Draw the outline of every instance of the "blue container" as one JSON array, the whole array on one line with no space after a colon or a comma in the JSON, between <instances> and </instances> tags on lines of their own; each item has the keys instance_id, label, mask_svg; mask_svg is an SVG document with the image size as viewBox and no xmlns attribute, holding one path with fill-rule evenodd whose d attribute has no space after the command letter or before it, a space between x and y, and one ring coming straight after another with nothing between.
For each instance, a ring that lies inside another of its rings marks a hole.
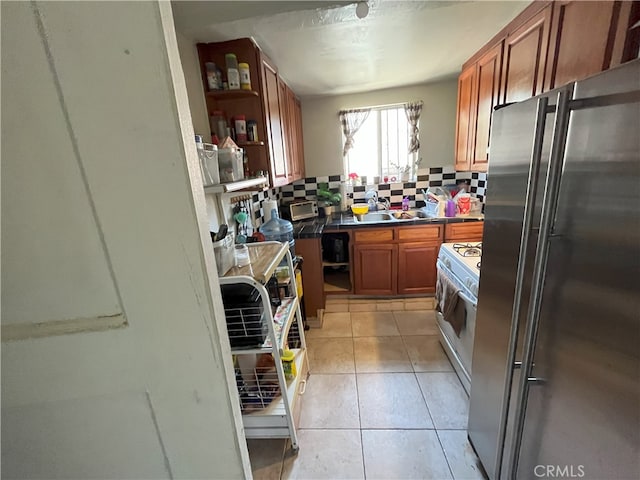
<instances>
[{"instance_id":1,"label":"blue container","mask_svg":"<svg viewBox=\"0 0 640 480\"><path fill-rule=\"evenodd\" d=\"M288 243L292 259L295 255L295 241L293 235L293 226L291 222L279 218L277 209L273 208L271 214L271 219L260 227L259 231L265 235L265 240L270 241L278 241L284 243Z\"/></svg>"}]
</instances>

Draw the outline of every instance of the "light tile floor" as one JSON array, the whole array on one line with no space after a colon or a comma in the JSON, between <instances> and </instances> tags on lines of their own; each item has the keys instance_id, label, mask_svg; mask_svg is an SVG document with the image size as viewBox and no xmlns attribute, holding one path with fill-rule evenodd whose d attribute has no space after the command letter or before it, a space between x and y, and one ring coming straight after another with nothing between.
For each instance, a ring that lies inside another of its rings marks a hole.
<instances>
[{"instance_id":1,"label":"light tile floor","mask_svg":"<svg viewBox=\"0 0 640 480\"><path fill-rule=\"evenodd\" d=\"M298 436L300 448L297 455L292 454L287 440L252 440L248 442L254 479L456 479L483 479L480 465L466 437L468 399L439 342L432 298L382 300L330 297L327 302L323 328L309 330L306 335L311 373L303 398Z\"/></svg>"}]
</instances>

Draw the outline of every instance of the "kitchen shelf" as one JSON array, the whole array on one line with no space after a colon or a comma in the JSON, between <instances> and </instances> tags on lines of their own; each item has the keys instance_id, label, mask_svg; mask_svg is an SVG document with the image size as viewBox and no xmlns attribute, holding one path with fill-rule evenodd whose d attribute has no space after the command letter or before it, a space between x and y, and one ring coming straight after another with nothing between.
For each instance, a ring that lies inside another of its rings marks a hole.
<instances>
[{"instance_id":1,"label":"kitchen shelf","mask_svg":"<svg viewBox=\"0 0 640 480\"><path fill-rule=\"evenodd\" d=\"M259 97L259 93L257 91L249 90L221 90L217 91L210 91L206 92L206 96L213 99L217 100L238 99L255 97Z\"/></svg>"},{"instance_id":2,"label":"kitchen shelf","mask_svg":"<svg viewBox=\"0 0 640 480\"><path fill-rule=\"evenodd\" d=\"M249 254L250 264L242 267L233 266L221 279L221 283L230 283L225 280L229 277L234 277L243 276L250 277L261 283L266 283L274 273L280 262L285 256L289 249L288 244L277 242L259 242L246 244Z\"/></svg>"},{"instance_id":3,"label":"kitchen shelf","mask_svg":"<svg viewBox=\"0 0 640 480\"><path fill-rule=\"evenodd\" d=\"M258 432L264 419L260 419L260 417L271 416L279 417L281 425L286 418L285 400L281 394L273 397L269 404L254 411L243 413L243 422L245 426L245 436L248 438L263 438ZM295 355L294 360L296 367L298 373L295 378L286 382L286 395L289 409L294 411L295 407L293 402L299 391L306 381L306 372L308 368L306 364L306 357L305 352L301 349L292 349ZM246 372L240 369L236 372L241 375ZM258 379L257 383L261 382ZM247 400L242 398L240 400Z\"/></svg>"},{"instance_id":4,"label":"kitchen shelf","mask_svg":"<svg viewBox=\"0 0 640 480\"><path fill-rule=\"evenodd\" d=\"M347 293L351 292L351 285L348 272L344 272L336 274L325 274L324 280L324 284L323 288L325 293Z\"/></svg>"},{"instance_id":5,"label":"kitchen shelf","mask_svg":"<svg viewBox=\"0 0 640 480\"><path fill-rule=\"evenodd\" d=\"M349 262L335 262L323 261L322 263L323 267L330 267L345 266L349 266Z\"/></svg>"},{"instance_id":6,"label":"kitchen shelf","mask_svg":"<svg viewBox=\"0 0 640 480\"><path fill-rule=\"evenodd\" d=\"M325 294L345 294L352 293L351 272L351 263L349 260L349 249L350 235L346 232L328 232L322 234L322 254L323 290Z\"/></svg>"},{"instance_id":7,"label":"kitchen shelf","mask_svg":"<svg viewBox=\"0 0 640 480\"><path fill-rule=\"evenodd\" d=\"M281 304L273 316L273 325L276 339L276 343L281 355L284 348L284 344L295 316L299 304L297 296L283 299ZM243 347L232 348L232 353L236 354L263 353L272 350L272 343L271 338L267 338L262 346L255 348L241 348Z\"/></svg>"},{"instance_id":8,"label":"kitchen shelf","mask_svg":"<svg viewBox=\"0 0 640 480\"><path fill-rule=\"evenodd\" d=\"M204 187L205 193L224 193L249 190L250 191L258 191L267 186L268 180L266 177L258 177L254 178L245 179L234 182L224 183L207 186Z\"/></svg>"},{"instance_id":9,"label":"kitchen shelf","mask_svg":"<svg viewBox=\"0 0 640 480\"><path fill-rule=\"evenodd\" d=\"M267 284L284 258L291 273L295 271L288 243L272 242L246 244L251 264L243 267L234 267L219 279L220 285L250 285L260 293L260 302L242 306L225 306L225 319L234 357L235 375L245 434L246 438L289 438L294 452L298 449L296 425L300 407L300 397L304 391L308 371L302 314L295 276L290 276L291 296L283 299L277 309L273 312ZM294 353L297 375L294 379L286 379L281 358L284 351L289 345ZM264 342L260 345L249 344L254 338L259 342Z\"/></svg>"},{"instance_id":10,"label":"kitchen shelf","mask_svg":"<svg viewBox=\"0 0 640 480\"><path fill-rule=\"evenodd\" d=\"M259 146L263 146L266 144L262 141L250 141L248 142L236 142L237 146L242 148L245 147Z\"/></svg>"}]
</instances>

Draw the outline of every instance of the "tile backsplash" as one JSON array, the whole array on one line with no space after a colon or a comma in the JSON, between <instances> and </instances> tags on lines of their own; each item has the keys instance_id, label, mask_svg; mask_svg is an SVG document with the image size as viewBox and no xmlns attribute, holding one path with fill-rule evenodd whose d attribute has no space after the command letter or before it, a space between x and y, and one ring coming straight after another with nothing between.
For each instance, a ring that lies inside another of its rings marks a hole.
<instances>
[{"instance_id":1,"label":"tile backsplash","mask_svg":"<svg viewBox=\"0 0 640 480\"><path fill-rule=\"evenodd\" d=\"M392 206L401 206L402 200L406 195L409 199L411 208L418 208L424 206L421 190L431 187L453 184L463 182L468 183L470 193L484 203L486 195L487 183L487 174L482 172L456 172L453 166L437 167L420 170L415 181L387 183L380 183L379 177L369 178L361 177L362 184L354 186L347 185L347 196L352 199L351 203L365 203L365 192L371 189L377 190L380 197L385 197L390 201ZM307 177L285 186L252 195L254 225L257 229L263 222L264 218L263 202L268 199L274 199L281 202L316 198L318 183L327 183L332 191L339 192L340 183L346 179L342 174L331 176Z\"/></svg>"}]
</instances>

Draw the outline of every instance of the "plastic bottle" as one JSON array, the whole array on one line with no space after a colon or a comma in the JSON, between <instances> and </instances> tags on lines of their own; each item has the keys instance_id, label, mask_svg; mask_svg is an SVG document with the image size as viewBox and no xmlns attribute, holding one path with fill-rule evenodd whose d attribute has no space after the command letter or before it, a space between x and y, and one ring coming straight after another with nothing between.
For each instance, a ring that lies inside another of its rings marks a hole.
<instances>
[{"instance_id":1,"label":"plastic bottle","mask_svg":"<svg viewBox=\"0 0 640 480\"><path fill-rule=\"evenodd\" d=\"M249 141L251 141L258 142L259 140L258 136L257 123L255 120L251 120L247 121L247 137Z\"/></svg>"},{"instance_id":2,"label":"plastic bottle","mask_svg":"<svg viewBox=\"0 0 640 480\"><path fill-rule=\"evenodd\" d=\"M219 110L215 110L212 114L210 118L210 125L212 133L216 133L219 139L221 140L227 136L227 123L225 119L224 112Z\"/></svg>"},{"instance_id":3,"label":"plastic bottle","mask_svg":"<svg viewBox=\"0 0 640 480\"><path fill-rule=\"evenodd\" d=\"M231 53L225 55L225 61L227 69L227 81L229 90L240 90L240 77L236 55Z\"/></svg>"},{"instance_id":4,"label":"plastic bottle","mask_svg":"<svg viewBox=\"0 0 640 480\"><path fill-rule=\"evenodd\" d=\"M236 138L236 142L247 142L247 132L246 119L245 115L236 115L234 119Z\"/></svg>"},{"instance_id":5,"label":"plastic bottle","mask_svg":"<svg viewBox=\"0 0 640 480\"><path fill-rule=\"evenodd\" d=\"M408 197L404 197L402 201L402 210L404 211L408 211L409 209L409 199Z\"/></svg>"},{"instance_id":6,"label":"plastic bottle","mask_svg":"<svg viewBox=\"0 0 640 480\"><path fill-rule=\"evenodd\" d=\"M445 212L445 216L448 217L455 217L456 215L456 203L452 200L450 199L446 201Z\"/></svg>"},{"instance_id":7,"label":"plastic bottle","mask_svg":"<svg viewBox=\"0 0 640 480\"><path fill-rule=\"evenodd\" d=\"M240 79L240 83L241 89L246 90L251 90L250 69L248 63L239 63L238 67L239 71Z\"/></svg>"},{"instance_id":8,"label":"plastic bottle","mask_svg":"<svg viewBox=\"0 0 640 480\"><path fill-rule=\"evenodd\" d=\"M291 255L295 257L295 241L293 237L293 227L291 222L279 218L278 211L274 208L271 212L271 219L260 227L259 231L265 235L265 240L270 241L278 241L284 243L288 243Z\"/></svg>"},{"instance_id":9,"label":"plastic bottle","mask_svg":"<svg viewBox=\"0 0 640 480\"><path fill-rule=\"evenodd\" d=\"M295 378L297 374L297 368L295 362L295 355L293 351L285 349L281 355L281 359L285 376L286 379L290 380Z\"/></svg>"}]
</instances>

